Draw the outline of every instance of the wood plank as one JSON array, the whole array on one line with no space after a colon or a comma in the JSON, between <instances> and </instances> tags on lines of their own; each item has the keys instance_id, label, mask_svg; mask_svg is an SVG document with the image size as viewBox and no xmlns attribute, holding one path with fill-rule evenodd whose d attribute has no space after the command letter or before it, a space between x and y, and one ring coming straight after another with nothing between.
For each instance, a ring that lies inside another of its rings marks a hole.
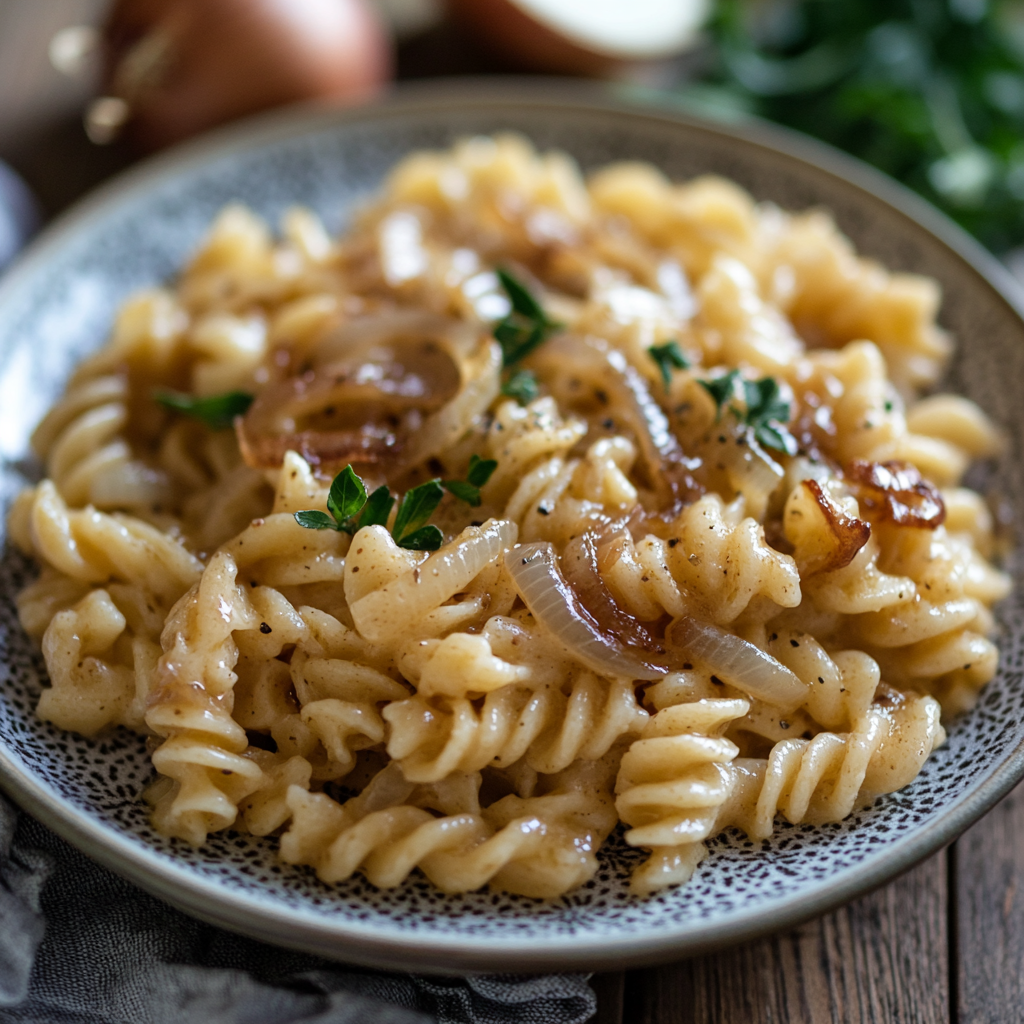
<instances>
[{"instance_id":1,"label":"wood plank","mask_svg":"<svg viewBox=\"0 0 1024 1024\"><path fill-rule=\"evenodd\" d=\"M595 974L591 979L590 983L597 996L598 1004L597 1014L591 1018L588 1024L623 1024L623 997L625 978L625 972L619 971L599 974Z\"/></svg>"},{"instance_id":2,"label":"wood plank","mask_svg":"<svg viewBox=\"0 0 1024 1024\"><path fill-rule=\"evenodd\" d=\"M950 1019L947 916L947 859L943 852L878 892L793 931L729 951L667 966L628 973L624 997L624 1020L638 1024L918 1024L946 1024Z\"/></svg>"},{"instance_id":3,"label":"wood plank","mask_svg":"<svg viewBox=\"0 0 1024 1024\"><path fill-rule=\"evenodd\" d=\"M958 1018L959 1024L1001 1024L1024 1017L1024 786L1019 786L957 842L954 852L956 925L955 940L958 965L956 975Z\"/></svg>"}]
</instances>

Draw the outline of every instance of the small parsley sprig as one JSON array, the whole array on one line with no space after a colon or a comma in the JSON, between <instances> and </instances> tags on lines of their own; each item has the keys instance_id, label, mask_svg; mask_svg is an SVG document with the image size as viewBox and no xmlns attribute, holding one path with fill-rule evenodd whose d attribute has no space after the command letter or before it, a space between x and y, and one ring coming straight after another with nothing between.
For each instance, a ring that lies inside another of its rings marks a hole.
<instances>
[{"instance_id":1,"label":"small parsley sprig","mask_svg":"<svg viewBox=\"0 0 1024 1024\"><path fill-rule=\"evenodd\" d=\"M511 304L511 312L495 326L493 334L501 345L504 367L510 367L522 360L546 340L553 333L561 329L563 325L548 318L542 306L527 288L505 269L499 267L496 271L500 283Z\"/></svg>"},{"instance_id":2,"label":"small parsley sprig","mask_svg":"<svg viewBox=\"0 0 1024 1024\"><path fill-rule=\"evenodd\" d=\"M480 490L488 481L497 467L497 461L492 459L482 459L474 453L470 458L466 480L462 481L454 480L441 480L441 485L456 497L473 507L479 507L482 501Z\"/></svg>"},{"instance_id":3,"label":"small parsley sprig","mask_svg":"<svg viewBox=\"0 0 1024 1024\"><path fill-rule=\"evenodd\" d=\"M797 443L786 427L791 414L790 403L782 397L778 383L772 376L753 381L743 378L739 370L735 369L720 377L699 382L715 401L717 413L716 420L720 418L725 407L729 408L741 422L751 429L757 442L763 447L791 455L796 454ZM743 409L730 403L737 397L737 382L742 382Z\"/></svg>"},{"instance_id":4,"label":"small parsley sprig","mask_svg":"<svg viewBox=\"0 0 1024 1024\"><path fill-rule=\"evenodd\" d=\"M305 510L294 513L295 520L302 526L311 529L333 529L350 535L366 525L386 525L394 500L387 486L383 485L368 496L363 482L350 466L346 466L332 481L327 500L328 513L315 510Z\"/></svg>"},{"instance_id":5,"label":"small parsley sprig","mask_svg":"<svg viewBox=\"0 0 1024 1024\"><path fill-rule=\"evenodd\" d=\"M254 399L252 394L238 390L214 396L199 397L168 390L159 390L154 393L155 400L162 405L192 418L199 420L212 430L221 430L232 426L235 417L246 414Z\"/></svg>"},{"instance_id":6,"label":"small parsley sprig","mask_svg":"<svg viewBox=\"0 0 1024 1024\"><path fill-rule=\"evenodd\" d=\"M514 398L519 404L525 406L538 397L539 391L536 375L530 370L521 369L511 374L501 387L501 393L508 397Z\"/></svg>"},{"instance_id":7,"label":"small parsley sprig","mask_svg":"<svg viewBox=\"0 0 1024 1024\"><path fill-rule=\"evenodd\" d=\"M675 340L671 340L662 345L651 346L647 351L650 356L659 368L666 392L670 389L672 369L686 369L690 367L690 363Z\"/></svg>"},{"instance_id":8,"label":"small parsley sprig","mask_svg":"<svg viewBox=\"0 0 1024 1024\"><path fill-rule=\"evenodd\" d=\"M485 460L474 454L471 458L466 481L433 479L410 489L399 502L391 533L399 547L411 550L434 551L442 545L444 538L438 526L426 523L442 501L445 490L474 507L481 505L480 490L489 480L497 465L496 460ZM351 535L366 526L378 525L386 527L396 500L384 484L368 495L363 480L347 465L333 480L327 498L327 513L317 510L304 510L294 513L295 522L306 528L318 530L331 529Z\"/></svg>"},{"instance_id":9,"label":"small parsley sprig","mask_svg":"<svg viewBox=\"0 0 1024 1024\"><path fill-rule=\"evenodd\" d=\"M792 455L797 453L797 443L786 427L791 414L790 402L781 397L778 383L772 376L756 381L743 380L746 403L746 422L753 429L756 440L764 447Z\"/></svg>"}]
</instances>

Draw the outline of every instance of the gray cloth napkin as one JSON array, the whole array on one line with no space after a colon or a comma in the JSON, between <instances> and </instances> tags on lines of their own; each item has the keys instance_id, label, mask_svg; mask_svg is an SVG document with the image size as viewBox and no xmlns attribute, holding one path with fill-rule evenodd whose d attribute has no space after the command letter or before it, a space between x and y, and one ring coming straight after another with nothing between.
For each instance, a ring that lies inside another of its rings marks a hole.
<instances>
[{"instance_id":1,"label":"gray cloth napkin","mask_svg":"<svg viewBox=\"0 0 1024 1024\"><path fill-rule=\"evenodd\" d=\"M0 1022L12 1024L426 1024L431 1020L449 1024L582 1024L596 1012L596 999L584 975L435 978L358 970L237 936L191 919L98 866L0 796Z\"/></svg>"}]
</instances>

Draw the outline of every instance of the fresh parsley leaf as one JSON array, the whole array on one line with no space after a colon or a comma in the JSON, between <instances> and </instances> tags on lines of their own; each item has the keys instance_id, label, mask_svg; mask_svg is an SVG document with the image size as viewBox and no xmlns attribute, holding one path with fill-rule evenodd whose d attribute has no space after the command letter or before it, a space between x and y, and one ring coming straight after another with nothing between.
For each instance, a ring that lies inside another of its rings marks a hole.
<instances>
[{"instance_id":1,"label":"fresh parsley leaf","mask_svg":"<svg viewBox=\"0 0 1024 1024\"><path fill-rule=\"evenodd\" d=\"M466 481L450 480L444 480L441 485L456 497L473 507L479 507L482 501L480 493L480 488Z\"/></svg>"},{"instance_id":2,"label":"fresh parsley leaf","mask_svg":"<svg viewBox=\"0 0 1024 1024\"><path fill-rule=\"evenodd\" d=\"M508 367L522 360L547 339L550 334L560 329L562 325L549 319L540 304L523 284L504 269L498 267L496 274L512 305L512 312L496 325L493 334L501 346L504 366Z\"/></svg>"},{"instance_id":3,"label":"fresh parsley leaf","mask_svg":"<svg viewBox=\"0 0 1024 1024\"><path fill-rule=\"evenodd\" d=\"M294 512L294 517L300 526L310 529L318 530L327 529L338 529L337 525L334 519L324 512L312 510Z\"/></svg>"},{"instance_id":4,"label":"fresh parsley leaf","mask_svg":"<svg viewBox=\"0 0 1024 1024\"><path fill-rule=\"evenodd\" d=\"M516 399L520 405L525 405L537 398L539 392L535 374L528 370L520 370L513 373L502 386L501 393L506 396Z\"/></svg>"},{"instance_id":5,"label":"fresh parsley leaf","mask_svg":"<svg viewBox=\"0 0 1024 1024\"><path fill-rule=\"evenodd\" d=\"M766 424L758 424L754 429L755 438L763 448L773 449L791 455L795 455L798 449L796 439L783 427Z\"/></svg>"},{"instance_id":6,"label":"fresh parsley leaf","mask_svg":"<svg viewBox=\"0 0 1024 1024\"><path fill-rule=\"evenodd\" d=\"M241 391L232 391L224 394L202 398L167 390L158 390L154 395L156 401L168 408L199 420L212 430L221 430L231 426L236 416L245 415L254 400L254 395Z\"/></svg>"},{"instance_id":7,"label":"fresh parsley leaf","mask_svg":"<svg viewBox=\"0 0 1024 1024\"><path fill-rule=\"evenodd\" d=\"M435 551L442 545L444 538L440 529L434 525L427 525L408 534L402 539L398 541L400 547L411 550L428 551Z\"/></svg>"},{"instance_id":8,"label":"fresh parsley leaf","mask_svg":"<svg viewBox=\"0 0 1024 1024\"><path fill-rule=\"evenodd\" d=\"M520 318L518 314L512 313L498 324L493 333L501 345L503 356L503 365L507 367L521 361L544 342L549 334L545 325Z\"/></svg>"},{"instance_id":9,"label":"fresh parsley leaf","mask_svg":"<svg viewBox=\"0 0 1024 1024\"><path fill-rule=\"evenodd\" d=\"M775 378L769 376L757 381L744 380L743 384L747 410L746 417L748 422L752 424L769 420L777 420L784 423L788 421L790 414L790 403L782 398L778 383Z\"/></svg>"},{"instance_id":10,"label":"fresh parsley leaf","mask_svg":"<svg viewBox=\"0 0 1024 1024\"><path fill-rule=\"evenodd\" d=\"M674 339L662 345L652 346L648 349L648 353L658 366L660 370L666 392L669 388L671 383L671 373L673 368L680 369L687 369L691 365Z\"/></svg>"},{"instance_id":11,"label":"fresh parsley leaf","mask_svg":"<svg viewBox=\"0 0 1024 1024\"><path fill-rule=\"evenodd\" d=\"M735 394L735 384L741 373L737 368L720 377L709 380L699 380L700 384L707 390L715 402L717 411L716 420L720 419L724 406Z\"/></svg>"},{"instance_id":12,"label":"fresh parsley leaf","mask_svg":"<svg viewBox=\"0 0 1024 1024\"><path fill-rule=\"evenodd\" d=\"M497 460L489 459L483 459L474 453L470 457L466 480L471 484L479 488L485 486L498 466Z\"/></svg>"},{"instance_id":13,"label":"fresh parsley leaf","mask_svg":"<svg viewBox=\"0 0 1024 1024\"><path fill-rule=\"evenodd\" d=\"M413 488L404 495L400 503L392 533L397 543L401 546L407 535L417 533L437 508L443 496L443 489L439 480L435 479ZM427 550L425 547L418 550Z\"/></svg>"},{"instance_id":14,"label":"fresh parsley leaf","mask_svg":"<svg viewBox=\"0 0 1024 1024\"><path fill-rule=\"evenodd\" d=\"M790 403L782 397L778 383L773 377L766 377L756 381L743 380L746 403L745 421L753 429L756 440L764 447L792 455L796 453L797 443L785 426L790 417L791 411Z\"/></svg>"},{"instance_id":15,"label":"fresh parsley leaf","mask_svg":"<svg viewBox=\"0 0 1024 1024\"><path fill-rule=\"evenodd\" d=\"M347 466L333 478L327 500L327 508L337 523L339 529L345 529L351 519L362 510L367 501L367 494L363 483L351 466Z\"/></svg>"},{"instance_id":16,"label":"fresh parsley leaf","mask_svg":"<svg viewBox=\"0 0 1024 1024\"><path fill-rule=\"evenodd\" d=\"M466 480L441 480L441 485L456 497L474 507L478 507L481 503L480 489L487 483L497 466L497 460L483 460L475 453L471 455Z\"/></svg>"},{"instance_id":17,"label":"fresh parsley leaf","mask_svg":"<svg viewBox=\"0 0 1024 1024\"><path fill-rule=\"evenodd\" d=\"M395 500L391 494L387 485L382 485L370 494L358 521L358 529L368 526L377 525L386 526L393 505Z\"/></svg>"},{"instance_id":18,"label":"fresh parsley leaf","mask_svg":"<svg viewBox=\"0 0 1024 1024\"><path fill-rule=\"evenodd\" d=\"M546 323L546 316L542 307L525 286L506 270L502 268L497 268L496 273L500 282L510 301L514 312L528 319Z\"/></svg>"}]
</instances>

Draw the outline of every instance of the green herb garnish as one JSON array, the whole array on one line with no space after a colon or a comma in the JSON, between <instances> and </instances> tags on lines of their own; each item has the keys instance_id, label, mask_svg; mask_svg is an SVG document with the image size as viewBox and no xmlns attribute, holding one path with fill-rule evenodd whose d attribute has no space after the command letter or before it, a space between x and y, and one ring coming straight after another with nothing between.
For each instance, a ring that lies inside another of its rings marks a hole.
<instances>
[{"instance_id":1,"label":"green herb garnish","mask_svg":"<svg viewBox=\"0 0 1024 1024\"><path fill-rule=\"evenodd\" d=\"M791 410L789 402L781 397L777 381L770 376L757 381L743 381L746 404L745 421L753 430L756 439L763 447L776 450L790 455L796 454L797 443L785 426L789 419Z\"/></svg>"},{"instance_id":2,"label":"green herb garnish","mask_svg":"<svg viewBox=\"0 0 1024 1024\"><path fill-rule=\"evenodd\" d=\"M355 517L367 504L367 495L364 484L350 466L346 466L332 481L327 500L328 513L315 510L305 510L294 513L294 517L301 526L311 529L332 529L350 534L354 533L360 524L355 523ZM381 493L379 488L374 495Z\"/></svg>"},{"instance_id":3,"label":"green herb garnish","mask_svg":"<svg viewBox=\"0 0 1024 1024\"><path fill-rule=\"evenodd\" d=\"M328 511L337 523L337 529L352 533L355 529L348 525L354 517L367 504L367 493L363 483L350 466L346 466L332 481L327 500Z\"/></svg>"},{"instance_id":4,"label":"green herb garnish","mask_svg":"<svg viewBox=\"0 0 1024 1024\"><path fill-rule=\"evenodd\" d=\"M374 525L386 526L395 500L386 485L382 485L370 494L358 521L358 528Z\"/></svg>"},{"instance_id":5,"label":"green herb garnish","mask_svg":"<svg viewBox=\"0 0 1024 1024\"><path fill-rule=\"evenodd\" d=\"M537 398L539 391L535 374L528 370L518 370L511 374L501 388L501 394L516 399L520 405L525 405Z\"/></svg>"},{"instance_id":6,"label":"green herb garnish","mask_svg":"<svg viewBox=\"0 0 1024 1024\"><path fill-rule=\"evenodd\" d=\"M512 311L495 326L493 334L501 345L504 366L509 367L521 361L548 338L554 332L561 329L562 325L549 319L540 304L523 284L504 269L498 268L496 272L503 289L510 300Z\"/></svg>"},{"instance_id":7,"label":"green herb garnish","mask_svg":"<svg viewBox=\"0 0 1024 1024\"><path fill-rule=\"evenodd\" d=\"M443 487L458 498L473 507L479 507L481 500L480 489L487 483L497 466L497 460L484 460L474 453L470 458L466 481L450 480L440 481Z\"/></svg>"},{"instance_id":8,"label":"green herb garnish","mask_svg":"<svg viewBox=\"0 0 1024 1024\"><path fill-rule=\"evenodd\" d=\"M763 447L794 455L797 450L797 443L785 426L789 419L791 412L790 403L782 398L778 383L773 377L766 377L754 382L742 378L739 370L733 370L719 378L698 381L715 400L717 412L716 423L727 404L740 422L751 429L757 442ZM741 381L745 410L729 404L736 396L737 381Z\"/></svg>"},{"instance_id":9,"label":"green herb garnish","mask_svg":"<svg viewBox=\"0 0 1024 1024\"><path fill-rule=\"evenodd\" d=\"M712 397L716 405L716 422L720 419L726 403L735 396L736 382L741 376L737 368L720 377L708 380L702 379L698 381Z\"/></svg>"},{"instance_id":10,"label":"green herb garnish","mask_svg":"<svg viewBox=\"0 0 1024 1024\"><path fill-rule=\"evenodd\" d=\"M439 480L434 479L411 489L401 498L392 533L399 546L406 546L403 541L419 535L421 529L436 509L443 497L443 489ZM437 529L438 544L434 548L418 547L417 550L433 550L440 546L441 534Z\"/></svg>"},{"instance_id":11,"label":"green herb garnish","mask_svg":"<svg viewBox=\"0 0 1024 1024\"><path fill-rule=\"evenodd\" d=\"M661 345L651 346L647 352L658 366L663 380L665 390L668 391L670 386L672 369L687 369L690 365L689 361L683 353L675 339Z\"/></svg>"},{"instance_id":12,"label":"green herb garnish","mask_svg":"<svg viewBox=\"0 0 1024 1024\"><path fill-rule=\"evenodd\" d=\"M412 550L434 551L442 545L444 538L441 529L426 522L437 508L446 490L474 507L481 504L480 489L487 483L497 466L497 461L482 459L474 453L470 459L466 481L444 481L433 479L409 490L401 499L391 532L398 546ZM306 509L293 514L298 525L311 529L331 529L351 534L367 526L378 525L386 527L395 501L386 484L379 487L368 496L363 482L350 466L346 466L332 481L327 500L328 513Z\"/></svg>"},{"instance_id":13,"label":"green herb garnish","mask_svg":"<svg viewBox=\"0 0 1024 1024\"><path fill-rule=\"evenodd\" d=\"M236 416L245 415L254 400L254 395L241 391L232 391L224 394L202 398L167 390L160 390L154 393L155 400L166 407L201 421L212 430L226 429L231 426Z\"/></svg>"}]
</instances>

